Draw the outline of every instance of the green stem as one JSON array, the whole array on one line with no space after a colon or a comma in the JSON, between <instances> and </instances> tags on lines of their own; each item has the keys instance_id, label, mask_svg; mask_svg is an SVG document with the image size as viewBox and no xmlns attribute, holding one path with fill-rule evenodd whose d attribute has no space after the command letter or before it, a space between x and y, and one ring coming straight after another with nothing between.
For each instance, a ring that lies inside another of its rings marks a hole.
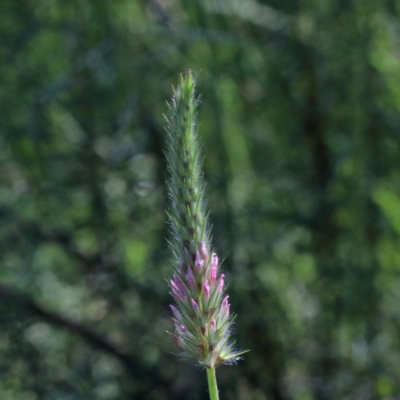
<instances>
[{"instance_id":1,"label":"green stem","mask_svg":"<svg viewBox=\"0 0 400 400\"><path fill-rule=\"evenodd\" d=\"M210 400L219 400L218 390L217 385L216 377L215 368L207 368L207 375L209 391L210 396Z\"/></svg>"}]
</instances>

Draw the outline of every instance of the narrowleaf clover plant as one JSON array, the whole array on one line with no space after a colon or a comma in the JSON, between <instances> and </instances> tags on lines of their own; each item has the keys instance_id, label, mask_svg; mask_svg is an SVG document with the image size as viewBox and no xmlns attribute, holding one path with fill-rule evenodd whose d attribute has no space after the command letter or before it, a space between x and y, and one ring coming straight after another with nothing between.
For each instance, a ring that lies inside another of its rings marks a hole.
<instances>
[{"instance_id":1,"label":"narrowleaf clover plant","mask_svg":"<svg viewBox=\"0 0 400 400\"><path fill-rule=\"evenodd\" d=\"M169 283L174 303L171 307L175 329L173 336L179 350L178 357L207 369L208 380L211 400L218 399L218 393L214 369L221 364L234 364L244 352L235 351L235 344L230 337L234 317L230 311L229 296L225 294L224 280L225 276L220 270L220 263L217 254L213 252L204 197L204 183L202 177L200 147L197 131L196 112L199 101L195 94L195 79L193 73L190 71L180 76L179 85L173 89L172 101L168 104L166 157L168 166L168 183L170 202L168 214L170 223L171 237L169 241L173 256L174 273Z\"/></svg>"}]
</instances>

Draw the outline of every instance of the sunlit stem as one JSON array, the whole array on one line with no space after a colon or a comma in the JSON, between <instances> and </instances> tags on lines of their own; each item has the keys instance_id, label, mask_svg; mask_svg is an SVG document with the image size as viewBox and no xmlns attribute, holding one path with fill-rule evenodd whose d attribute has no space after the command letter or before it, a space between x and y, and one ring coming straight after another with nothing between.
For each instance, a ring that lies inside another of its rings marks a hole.
<instances>
[{"instance_id":1,"label":"sunlit stem","mask_svg":"<svg viewBox=\"0 0 400 400\"><path fill-rule=\"evenodd\" d=\"M215 368L207 368L208 387L209 387L210 400L219 400L217 384L216 377Z\"/></svg>"}]
</instances>

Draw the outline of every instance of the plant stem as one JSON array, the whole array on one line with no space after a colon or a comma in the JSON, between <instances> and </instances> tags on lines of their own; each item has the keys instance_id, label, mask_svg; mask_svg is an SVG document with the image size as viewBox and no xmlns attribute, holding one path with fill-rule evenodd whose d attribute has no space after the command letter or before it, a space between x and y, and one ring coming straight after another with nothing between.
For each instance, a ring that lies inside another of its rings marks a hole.
<instances>
[{"instance_id":1,"label":"plant stem","mask_svg":"<svg viewBox=\"0 0 400 400\"><path fill-rule=\"evenodd\" d=\"M215 368L207 368L208 387L209 387L210 400L219 400L218 390L217 385L216 377Z\"/></svg>"}]
</instances>

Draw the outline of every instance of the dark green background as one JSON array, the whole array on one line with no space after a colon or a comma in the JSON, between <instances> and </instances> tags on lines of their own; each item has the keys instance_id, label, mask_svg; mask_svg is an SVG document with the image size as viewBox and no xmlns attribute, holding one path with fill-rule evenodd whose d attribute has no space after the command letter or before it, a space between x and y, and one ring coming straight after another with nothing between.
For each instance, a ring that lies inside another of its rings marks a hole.
<instances>
[{"instance_id":1,"label":"dark green background","mask_svg":"<svg viewBox=\"0 0 400 400\"><path fill-rule=\"evenodd\" d=\"M269 0L108 0L2 0L0 7L0 400L46 400L207 399L205 372L176 361L168 330L172 330L167 279L172 275L167 240L163 114L179 74L190 67L198 73L198 90L203 95L198 121L203 142L204 168L215 246L222 259L233 309L237 314L235 337L240 348L252 349L236 367L220 367L218 377L222 400L392 400L400 397L400 156L400 2L396 0Z\"/></svg>"}]
</instances>

